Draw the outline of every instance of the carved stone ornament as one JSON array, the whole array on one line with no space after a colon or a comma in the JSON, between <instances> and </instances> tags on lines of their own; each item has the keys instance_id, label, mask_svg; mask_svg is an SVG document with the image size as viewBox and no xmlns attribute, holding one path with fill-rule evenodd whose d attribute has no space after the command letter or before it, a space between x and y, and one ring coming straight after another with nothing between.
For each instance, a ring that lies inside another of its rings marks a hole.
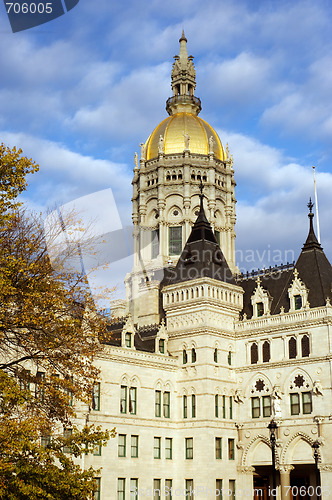
<instances>
[{"instance_id":1,"label":"carved stone ornament","mask_svg":"<svg viewBox=\"0 0 332 500\"><path fill-rule=\"evenodd\" d=\"M234 398L233 398L236 403L244 403L244 397L242 393L239 389L236 389L235 393Z\"/></svg>"},{"instance_id":2,"label":"carved stone ornament","mask_svg":"<svg viewBox=\"0 0 332 500\"><path fill-rule=\"evenodd\" d=\"M278 468L281 474L287 474L294 470L294 466L289 464L279 464Z\"/></svg>"},{"instance_id":3,"label":"carved stone ornament","mask_svg":"<svg viewBox=\"0 0 332 500\"><path fill-rule=\"evenodd\" d=\"M323 389L320 380L315 380L313 384L313 390L312 388L313 393L317 396L323 396Z\"/></svg>"},{"instance_id":4,"label":"carved stone ornament","mask_svg":"<svg viewBox=\"0 0 332 500\"><path fill-rule=\"evenodd\" d=\"M238 472L246 474L253 474L255 472L255 468L252 466L238 466L237 468Z\"/></svg>"}]
</instances>

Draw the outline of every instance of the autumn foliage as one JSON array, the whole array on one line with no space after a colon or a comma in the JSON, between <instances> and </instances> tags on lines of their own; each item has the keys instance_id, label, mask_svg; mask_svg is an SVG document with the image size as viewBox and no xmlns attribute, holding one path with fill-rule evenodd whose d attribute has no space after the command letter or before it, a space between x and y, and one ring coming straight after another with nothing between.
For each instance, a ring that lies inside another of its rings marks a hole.
<instances>
[{"instance_id":1,"label":"autumn foliage","mask_svg":"<svg viewBox=\"0 0 332 500\"><path fill-rule=\"evenodd\" d=\"M26 176L37 171L38 166L22 155L22 151L0 146L0 377L0 499L92 499L96 471L81 469L75 457L91 452L96 444L103 445L114 432L103 431L88 424L93 388L100 374L92 363L102 348L98 340L105 331L106 317L97 311L84 274L65 264L77 254L79 246L75 245L60 252L54 252L59 256L55 266L49 257L50 245L57 245L57 228L49 228L52 234L46 235L41 217L29 213L20 206L17 197L27 186ZM86 415L86 425L75 427L75 410L78 406ZM68 214L70 225L79 224L72 214ZM64 433L64 429L70 429L72 434Z\"/></svg>"}]
</instances>

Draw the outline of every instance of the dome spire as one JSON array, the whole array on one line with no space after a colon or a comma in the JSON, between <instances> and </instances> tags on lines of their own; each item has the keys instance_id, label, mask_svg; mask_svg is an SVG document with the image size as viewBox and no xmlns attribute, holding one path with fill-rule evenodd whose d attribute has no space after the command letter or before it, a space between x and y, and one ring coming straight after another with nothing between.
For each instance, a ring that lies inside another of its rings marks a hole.
<instances>
[{"instance_id":1,"label":"dome spire","mask_svg":"<svg viewBox=\"0 0 332 500\"><path fill-rule=\"evenodd\" d=\"M184 33L184 31L183 29L181 38L179 40L180 45L179 58L181 65L187 65L188 61L187 42L187 40Z\"/></svg>"},{"instance_id":2,"label":"dome spire","mask_svg":"<svg viewBox=\"0 0 332 500\"><path fill-rule=\"evenodd\" d=\"M201 109L201 104L200 99L194 96L194 92L196 85L196 74L193 62L193 56L188 56L187 47L187 41L183 29L181 38L179 39L180 47L179 55L174 56L175 62L174 60L171 76L171 83L173 96L166 101L166 109L169 114L172 115L179 112L187 112L193 114L198 115Z\"/></svg>"}]
</instances>

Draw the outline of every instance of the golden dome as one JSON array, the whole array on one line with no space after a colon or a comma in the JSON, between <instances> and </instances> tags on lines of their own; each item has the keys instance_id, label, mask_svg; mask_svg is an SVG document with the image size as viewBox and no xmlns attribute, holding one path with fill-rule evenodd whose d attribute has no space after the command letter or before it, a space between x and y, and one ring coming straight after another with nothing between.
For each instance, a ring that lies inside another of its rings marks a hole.
<instances>
[{"instance_id":1,"label":"golden dome","mask_svg":"<svg viewBox=\"0 0 332 500\"><path fill-rule=\"evenodd\" d=\"M172 115L165 119L157 126L148 139L146 143L146 160L158 157L158 151L160 136L163 136L163 149L165 154L182 153L186 149L185 142L185 135L189 135L190 139L189 144L189 149L191 153L209 155L209 140L212 135L213 141L213 151L216 158L220 160L225 160L226 156L220 140L217 134L209 124L194 114L186 112L180 112Z\"/></svg>"}]
</instances>

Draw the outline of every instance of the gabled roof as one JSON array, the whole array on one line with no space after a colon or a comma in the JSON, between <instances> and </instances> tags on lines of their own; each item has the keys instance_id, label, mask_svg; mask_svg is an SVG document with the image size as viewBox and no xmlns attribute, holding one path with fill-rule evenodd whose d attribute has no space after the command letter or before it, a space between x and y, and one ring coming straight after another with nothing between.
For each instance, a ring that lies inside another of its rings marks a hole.
<instances>
[{"instance_id":1,"label":"gabled roof","mask_svg":"<svg viewBox=\"0 0 332 500\"><path fill-rule=\"evenodd\" d=\"M234 277L218 244L211 226L206 217L203 206L203 194L201 194L200 212L194 224L190 235L183 250L175 268L168 272L163 284L163 286L188 281L199 278L208 277L228 283L235 284Z\"/></svg>"},{"instance_id":2,"label":"gabled roof","mask_svg":"<svg viewBox=\"0 0 332 500\"><path fill-rule=\"evenodd\" d=\"M331 289L332 281L332 267L316 237L313 226L313 219L314 215L312 211L313 206L310 200L308 206L310 210L309 215L309 233L294 268L281 271L260 276L261 286L268 291L272 299L271 306L271 314L279 314L282 307L286 313L290 307L288 291L294 279L294 270L297 270L299 279L303 282L308 290L308 301L311 307L325 306L327 297L332 300L332 293ZM248 318L252 317L252 311L251 298L257 285L255 279L251 278L239 281L238 285L242 286L245 292L244 297L244 305L242 313L247 315Z\"/></svg>"}]
</instances>

